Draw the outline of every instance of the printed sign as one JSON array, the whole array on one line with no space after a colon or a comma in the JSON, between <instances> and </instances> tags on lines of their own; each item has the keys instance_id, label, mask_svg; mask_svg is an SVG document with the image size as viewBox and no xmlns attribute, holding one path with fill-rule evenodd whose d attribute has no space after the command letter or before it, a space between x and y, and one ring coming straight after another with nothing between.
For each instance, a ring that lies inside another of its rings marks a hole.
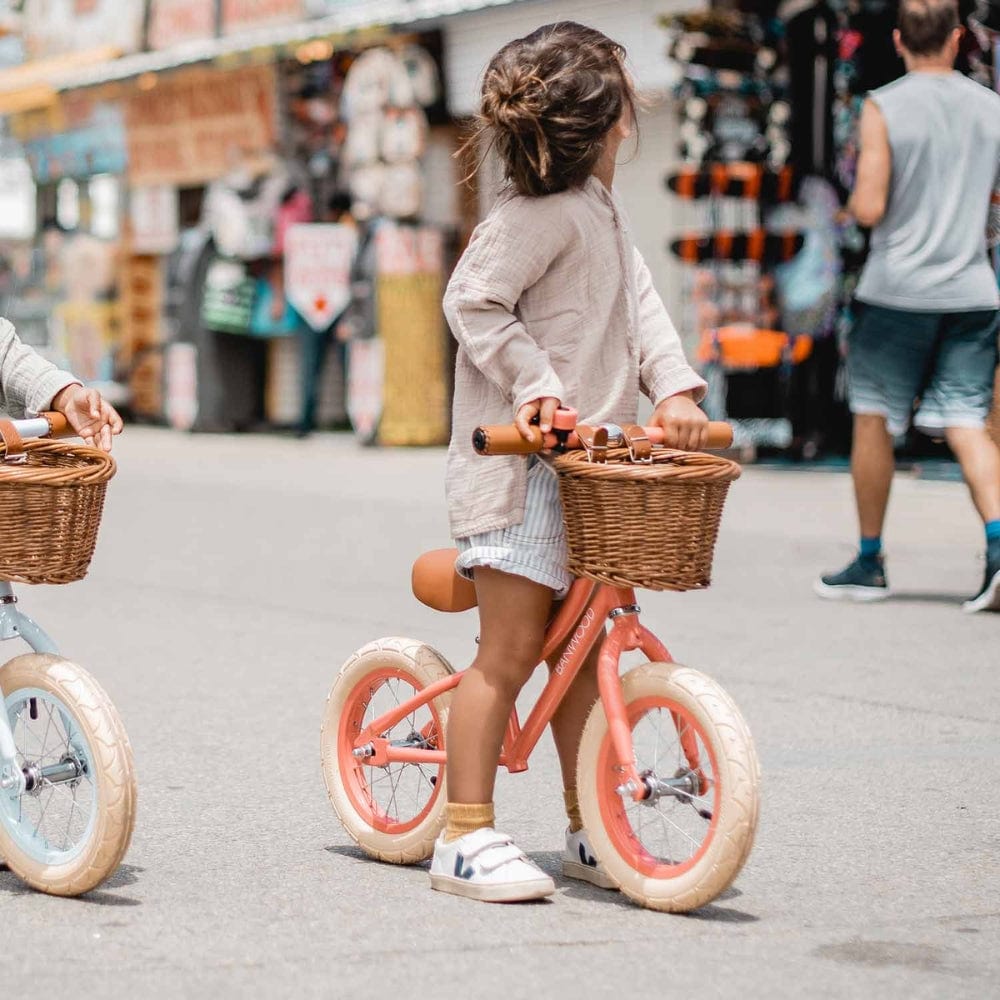
<instances>
[{"instance_id":1,"label":"printed sign","mask_svg":"<svg viewBox=\"0 0 1000 1000\"><path fill-rule=\"evenodd\" d=\"M139 254L169 254L176 248L179 238L179 213L177 188L166 185L132 187L130 198L130 215L132 226L133 252Z\"/></svg>"},{"instance_id":2,"label":"printed sign","mask_svg":"<svg viewBox=\"0 0 1000 1000\"><path fill-rule=\"evenodd\" d=\"M375 239L378 275L440 274L443 267L443 235L440 230L428 227L413 227L384 223L377 229Z\"/></svg>"},{"instance_id":3,"label":"printed sign","mask_svg":"<svg viewBox=\"0 0 1000 1000\"><path fill-rule=\"evenodd\" d=\"M166 415L170 426L180 430L190 430L196 422L198 408L197 391L197 348L193 344L177 342L169 345L166 350Z\"/></svg>"},{"instance_id":4,"label":"printed sign","mask_svg":"<svg viewBox=\"0 0 1000 1000\"><path fill-rule=\"evenodd\" d=\"M344 311L350 301L350 281L352 264L357 244L356 232L350 227L336 224L308 223L290 226L286 235L284 268L286 296L299 313L314 330L323 330Z\"/></svg>"},{"instance_id":5,"label":"printed sign","mask_svg":"<svg viewBox=\"0 0 1000 1000\"><path fill-rule=\"evenodd\" d=\"M60 110L61 127L48 131L47 126L56 124L56 116L24 117L31 124L22 131L21 139L25 155L37 183L48 183L66 177L84 177L99 173L121 174L125 171L127 158L126 141L122 109L115 103L65 100ZM13 131L19 131L16 124Z\"/></svg>"},{"instance_id":6,"label":"printed sign","mask_svg":"<svg viewBox=\"0 0 1000 1000\"><path fill-rule=\"evenodd\" d=\"M347 412L356 436L364 443L373 443L376 439L382 412L384 393L384 355L383 342L378 338L349 341L348 349Z\"/></svg>"},{"instance_id":7,"label":"printed sign","mask_svg":"<svg viewBox=\"0 0 1000 1000\"><path fill-rule=\"evenodd\" d=\"M117 48L124 54L141 50L144 14L144 4L135 0L86 0L26 0L23 16L23 33L29 57L35 59L110 46Z\"/></svg>"},{"instance_id":8,"label":"printed sign","mask_svg":"<svg viewBox=\"0 0 1000 1000\"><path fill-rule=\"evenodd\" d=\"M271 148L274 136L274 74L271 66L252 66L225 72L214 70L192 70L164 78L154 90L129 94L124 103L129 160L129 176L133 184L191 186L224 176L240 158Z\"/></svg>"},{"instance_id":9,"label":"printed sign","mask_svg":"<svg viewBox=\"0 0 1000 1000\"><path fill-rule=\"evenodd\" d=\"M256 27L290 22L300 19L304 13L303 0L222 0L222 34L229 34Z\"/></svg>"},{"instance_id":10,"label":"printed sign","mask_svg":"<svg viewBox=\"0 0 1000 1000\"><path fill-rule=\"evenodd\" d=\"M160 50L185 41L215 37L216 29L215 4L204 0L150 0L149 28L147 41L149 49Z\"/></svg>"}]
</instances>

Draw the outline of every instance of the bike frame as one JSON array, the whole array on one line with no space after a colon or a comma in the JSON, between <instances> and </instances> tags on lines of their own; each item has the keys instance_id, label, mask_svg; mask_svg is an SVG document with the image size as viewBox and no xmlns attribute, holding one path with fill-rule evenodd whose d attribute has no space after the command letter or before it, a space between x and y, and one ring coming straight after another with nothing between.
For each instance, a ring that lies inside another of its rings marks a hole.
<instances>
[{"instance_id":1,"label":"bike frame","mask_svg":"<svg viewBox=\"0 0 1000 1000\"><path fill-rule=\"evenodd\" d=\"M674 662L668 651L656 636L641 624L634 591L577 578L547 630L542 651L543 662L563 649L539 698L522 727L515 708L510 715L498 763L512 772L526 771L529 757L595 644L601 643L597 672L600 699L607 717L614 751L614 761L623 779L619 790L639 802L650 794L642 776L636 772L632 736L619 677L621 653L638 649L651 661ZM354 738L354 751L367 765L384 766L394 763L426 763L440 766L446 763L446 751L410 746L398 746L381 736L413 711L460 684L462 673L456 673L419 691L414 696L374 720ZM697 772L699 765L695 737L680 729L682 746L691 768ZM604 621L610 620L610 630L605 636Z\"/></svg>"}]
</instances>

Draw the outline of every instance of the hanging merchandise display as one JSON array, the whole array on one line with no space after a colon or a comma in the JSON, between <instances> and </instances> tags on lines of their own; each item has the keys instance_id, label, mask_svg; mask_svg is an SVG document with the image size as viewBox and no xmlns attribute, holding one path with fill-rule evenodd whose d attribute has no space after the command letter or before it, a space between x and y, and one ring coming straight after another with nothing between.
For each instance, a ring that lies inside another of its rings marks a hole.
<instances>
[{"instance_id":1,"label":"hanging merchandise display","mask_svg":"<svg viewBox=\"0 0 1000 1000\"><path fill-rule=\"evenodd\" d=\"M689 306L686 319L698 332L699 356L709 383L708 409L714 418L733 420L739 444L786 447L793 441L789 396L792 372L812 354L811 331L782 325L774 271L789 264L805 248L807 236L794 219L771 219L772 208L789 202L795 193L794 172L788 165L791 152L787 67L778 60L777 39L763 20L735 10L713 10L667 17L671 56L682 62L683 76L675 91L679 109L682 167L666 177L666 187L679 197L698 203L704 223L698 232L684 233L669 241L669 251L692 268L685 279Z\"/></svg>"},{"instance_id":2,"label":"hanging merchandise display","mask_svg":"<svg viewBox=\"0 0 1000 1000\"><path fill-rule=\"evenodd\" d=\"M865 94L901 76L905 69L891 42L897 14L895 0L782 0L770 3L747 3L666 17L670 55L681 62L682 78L677 86L682 166L667 178L668 189L703 206L700 231L676 235L669 250L687 264L685 322L699 333L714 416L737 418L739 436L758 445L787 446L806 458L825 450L844 451L849 447L850 429L844 368L854 289L867 254L867 234L843 211L856 178L858 121ZM987 28L995 0L960 0L960 14L966 26L957 68L985 84L993 62Z\"/></svg>"},{"instance_id":3,"label":"hanging merchandise display","mask_svg":"<svg viewBox=\"0 0 1000 1000\"><path fill-rule=\"evenodd\" d=\"M351 65L343 85L340 112L348 128L343 157L347 184L355 202L355 212L361 217L383 216L396 219L416 219L420 215L423 197L422 157L425 151L429 126L427 110L440 100L439 72L433 58L419 45L404 45L395 50L387 46L376 47L360 55Z\"/></svg>"},{"instance_id":4,"label":"hanging merchandise display","mask_svg":"<svg viewBox=\"0 0 1000 1000\"><path fill-rule=\"evenodd\" d=\"M344 52L308 65L287 65L282 70L288 110L287 146L309 183L321 222L300 230L307 242L345 211L359 228L359 244L349 262L344 247L329 243L321 253L305 251L303 268L286 259L285 279L288 296L307 320L312 312L314 335L303 338L303 366L332 354L345 361L347 415L359 440L382 444L431 444L447 440L447 406L439 405L448 392L447 339L439 310L443 280L445 232L424 223L426 156L433 126L449 123L441 83L439 34L396 36L361 52ZM337 320L339 280L325 279L318 272L342 267L349 263L349 301ZM275 412L291 412L291 405L271 391ZM312 404L307 397L303 431L310 429ZM452 174L431 180L443 184L455 183Z\"/></svg>"}]
</instances>

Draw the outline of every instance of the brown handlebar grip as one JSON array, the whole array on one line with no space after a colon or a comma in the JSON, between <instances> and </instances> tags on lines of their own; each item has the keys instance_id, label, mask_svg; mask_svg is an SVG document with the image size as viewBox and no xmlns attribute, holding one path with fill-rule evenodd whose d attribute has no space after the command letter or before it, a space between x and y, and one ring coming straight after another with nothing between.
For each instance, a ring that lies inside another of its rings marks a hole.
<instances>
[{"instance_id":1,"label":"brown handlebar grip","mask_svg":"<svg viewBox=\"0 0 1000 1000\"><path fill-rule=\"evenodd\" d=\"M473 433L472 441L475 451L481 455L505 455L528 454L540 452L543 446L542 433L538 427L531 427L532 441L526 440L514 425L486 425L478 427Z\"/></svg>"},{"instance_id":2,"label":"brown handlebar grip","mask_svg":"<svg viewBox=\"0 0 1000 1000\"><path fill-rule=\"evenodd\" d=\"M40 413L40 416L46 419L49 424L50 430L47 436L51 438L68 437L75 437L76 433L70 425L65 415L59 412L53 411Z\"/></svg>"},{"instance_id":3,"label":"brown handlebar grip","mask_svg":"<svg viewBox=\"0 0 1000 1000\"><path fill-rule=\"evenodd\" d=\"M709 422L707 448L713 450L725 450L732 446L733 440L733 429L731 425L725 422L719 421Z\"/></svg>"}]
</instances>

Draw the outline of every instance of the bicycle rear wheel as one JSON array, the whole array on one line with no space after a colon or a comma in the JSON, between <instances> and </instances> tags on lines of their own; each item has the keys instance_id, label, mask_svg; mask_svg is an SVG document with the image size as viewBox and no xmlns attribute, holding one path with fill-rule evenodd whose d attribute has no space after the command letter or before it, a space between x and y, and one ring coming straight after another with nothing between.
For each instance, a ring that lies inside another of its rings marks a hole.
<instances>
[{"instance_id":1,"label":"bicycle rear wheel","mask_svg":"<svg viewBox=\"0 0 1000 1000\"><path fill-rule=\"evenodd\" d=\"M321 747L323 771L329 798L346 831L367 854L382 861L405 864L418 863L428 858L445 821L444 766L413 763L395 763L380 768L352 755L357 735L375 719L433 683L454 673L450 665L433 648L409 638L382 638L361 648L344 664L329 693L321 735ZM446 692L428 704L418 708L386 732L378 734L398 744L444 750L450 692Z\"/></svg>"},{"instance_id":2,"label":"bicycle rear wheel","mask_svg":"<svg viewBox=\"0 0 1000 1000\"><path fill-rule=\"evenodd\" d=\"M753 844L759 808L759 766L750 733L735 704L718 684L697 671L676 664L648 663L630 671L621 678L627 716L632 733L637 771L654 792L641 803L618 791L625 778L617 766L603 704L595 704L584 730L578 756L578 788L582 817L596 857L628 896L648 908L683 913L707 904L731 884L745 863Z\"/></svg>"},{"instance_id":3,"label":"bicycle rear wheel","mask_svg":"<svg viewBox=\"0 0 1000 1000\"><path fill-rule=\"evenodd\" d=\"M131 749L123 724L105 692L87 672L71 662L50 654L27 654L12 659L0 669L0 690L18 754L18 763L27 778L28 788L18 795L0 789L0 854L9 867L30 886L53 895L76 896L96 887L118 868L130 842L134 824L137 792Z\"/></svg>"}]
</instances>

